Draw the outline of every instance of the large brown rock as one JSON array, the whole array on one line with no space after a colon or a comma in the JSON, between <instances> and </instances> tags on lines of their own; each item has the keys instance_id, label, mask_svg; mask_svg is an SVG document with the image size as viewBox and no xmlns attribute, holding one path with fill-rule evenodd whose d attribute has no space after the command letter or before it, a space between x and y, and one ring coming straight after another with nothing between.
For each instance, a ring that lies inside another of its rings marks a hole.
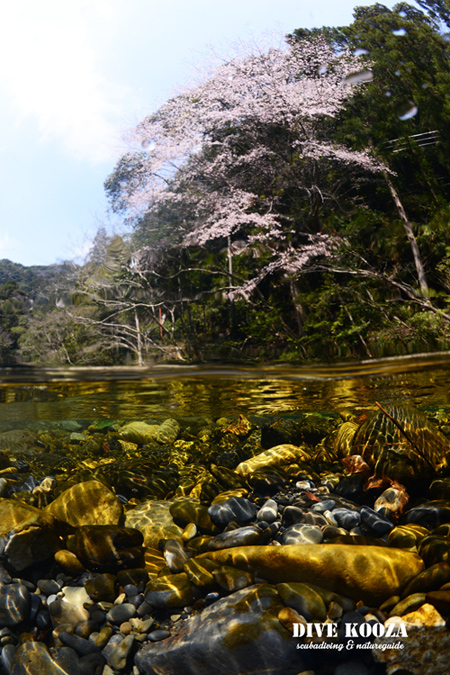
<instances>
[{"instance_id":1,"label":"large brown rock","mask_svg":"<svg viewBox=\"0 0 450 675\"><path fill-rule=\"evenodd\" d=\"M13 499L0 499L0 549L6 562L18 572L34 564L50 558L61 546L56 522L53 516L32 506Z\"/></svg>"},{"instance_id":2,"label":"large brown rock","mask_svg":"<svg viewBox=\"0 0 450 675\"><path fill-rule=\"evenodd\" d=\"M310 455L307 449L290 444L281 444L267 450L239 464L236 468L236 472L242 476L246 476L258 470L271 466L281 466L294 463L308 461L311 459Z\"/></svg>"},{"instance_id":3,"label":"large brown rock","mask_svg":"<svg viewBox=\"0 0 450 675\"><path fill-rule=\"evenodd\" d=\"M86 525L119 525L123 518L123 507L120 501L112 491L102 483L94 480L79 483L67 489L45 508L44 512L53 516L58 519L75 527Z\"/></svg>"},{"instance_id":4,"label":"large brown rock","mask_svg":"<svg viewBox=\"0 0 450 675\"><path fill-rule=\"evenodd\" d=\"M410 552L386 547L339 544L318 544L312 545L256 546L243 546L201 554L197 559L207 558L221 565L231 565L250 572L273 583L292 582L294 581L315 584L323 588L372 605L378 605L391 596L398 594L409 581L423 570L424 564L419 556Z\"/></svg>"},{"instance_id":5,"label":"large brown rock","mask_svg":"<svg viewBox=\"0 0 450 675\"><path fill-rule=\"evenodd\" d=\"M112 525L88 525L77 528L74 535L67 540L67 548L88 568L114 572L122 568L130 568L142 566L144 562L144 552L142 548L143 536L137 529Z\"/></svg>"}]
</instances>

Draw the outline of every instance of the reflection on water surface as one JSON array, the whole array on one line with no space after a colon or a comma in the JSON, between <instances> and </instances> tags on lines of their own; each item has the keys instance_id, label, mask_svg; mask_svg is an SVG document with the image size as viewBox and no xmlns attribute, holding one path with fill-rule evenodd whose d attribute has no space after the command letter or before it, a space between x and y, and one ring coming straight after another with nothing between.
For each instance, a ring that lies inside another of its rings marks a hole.
<instances>
[{"instance_id":1,"label":"reflection on water surface","mask_svg":"<svg viewBox=\"0 0 450 675\"><path fill-rule=\"evenodd\" d=\"M375 401L410 401L420 407L445 407L449 406L450 354L442 353L422 356L331 366L273 366L250 368L223 366L164 366L151 368L39 369L3 369L0 373L0 424L25 423L48 420L165 417L209 416L214 417L242 414L263 414L307 412L328 413L374 405Z\"/></svg>"}]
</instances>

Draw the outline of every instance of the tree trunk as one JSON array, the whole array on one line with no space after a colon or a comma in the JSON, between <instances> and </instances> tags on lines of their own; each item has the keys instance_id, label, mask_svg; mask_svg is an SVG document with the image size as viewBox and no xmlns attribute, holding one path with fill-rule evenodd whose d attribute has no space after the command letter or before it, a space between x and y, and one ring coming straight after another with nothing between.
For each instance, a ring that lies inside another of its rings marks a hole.
<instances>
[{"instance_id":1,"label":"tree trunk","mask_svg":"<svg viewBox=\"0 0 450 675\"><path fill-rule=\"evenodd\" d=\"M290 292L295 314L296 321L298 330L298 335L302 337L303 333L304 311L302 306L298 299L299 294L299 290L297 284L295 280L291 279L290 284Z\"/></svg>"},{"instance_id":2,"label":"tree trunk","mask_svg":"<svg viewBox=\"0 0 450 675\"><path fill-rule=\"evenodd\" d=\"M420 290L423 297L427 297L429 289L418 245L414 233L394 184L393 184L387 171L383 169L383 174L392 196L399 214L411 248L417 273Z\"/></svg>"},{"instance_id":3,"label":"tree trunk","mask_svg":"<svg viewBox=\"0 0 450 675\"><path fill-rule=\"evenodd\" d=\"M136 351L138 359L138 366L143 366L142 349L142 339L140 327L140 323L138 313L136 308L134 308L134 313L136 333Z\"/></svg>"}]
</instances>

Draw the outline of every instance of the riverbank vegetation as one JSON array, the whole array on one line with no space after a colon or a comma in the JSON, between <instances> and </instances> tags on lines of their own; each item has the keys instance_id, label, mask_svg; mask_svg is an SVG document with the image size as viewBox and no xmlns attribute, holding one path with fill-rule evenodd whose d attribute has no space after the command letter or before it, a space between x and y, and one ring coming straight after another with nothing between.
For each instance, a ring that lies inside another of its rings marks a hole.
<instances>
[{"instance_id":1,"label":"riverbank vegetation","mask_svg":"<svg viewBox=\"0 0 450 675\"><path fill-rule=\"evenodd\" d=\"M100 227L85 265L64 264L45 268L23 268L8 261L0 262L0 359L4 365L21 362L88 364L146 363L158 360L319 360L376 357L450 348L450 93L449 43L450 19L444 0L422 0L419 9L400 2L392 11L380 4L355 9L353 23L348 27L293 31L279 47L249 51L215 65L203 79L163 105L127 134L128 149L104 184L112 209L128 227L127 236L112 236Z\"/></svg>"}]
</instances>

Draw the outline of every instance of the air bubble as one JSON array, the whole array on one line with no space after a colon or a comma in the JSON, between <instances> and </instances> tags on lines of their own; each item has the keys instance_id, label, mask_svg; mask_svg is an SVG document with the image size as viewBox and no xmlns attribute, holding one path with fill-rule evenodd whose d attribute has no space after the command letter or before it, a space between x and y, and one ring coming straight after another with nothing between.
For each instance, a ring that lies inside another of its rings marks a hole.
<instances>
[{"instance_id":1,"label":"air bubble","mask_svg":"<svg viewBox=\"0 0 450 675\"><path fill-rule=\"evenodd\" d=\"M416 105L413 101L409 99L409 100L403 102L399 104L396 108L396 113L400 120L404 121L410 119L416 115L418 111L418 107Z\"/></svg>"},{"instance_id":2,"label":"air bubble","mask_svg":"<svg viewBox=\"0 0 450 675\"><path fill-rule=\"evenodd\" d=\"M358 83L371 81L373 79L374 75L372 71L368 69L357 72L351 73L345 77L344 82L351 85L358 84Z\"/></svg>"}]
</instances>

